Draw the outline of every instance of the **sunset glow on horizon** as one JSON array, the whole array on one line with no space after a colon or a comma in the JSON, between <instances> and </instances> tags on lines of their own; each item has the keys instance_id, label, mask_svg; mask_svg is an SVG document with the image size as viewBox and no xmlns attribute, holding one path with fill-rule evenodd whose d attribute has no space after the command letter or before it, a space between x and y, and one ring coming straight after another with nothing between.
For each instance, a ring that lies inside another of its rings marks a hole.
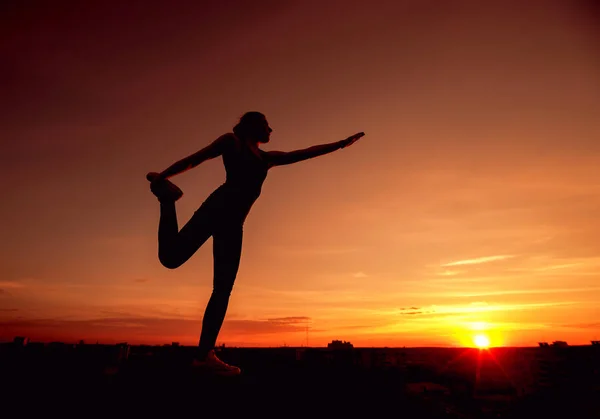
<instances>
[{"instance_id":1,"label":"sunset glow on horizon","mask_svg":"<svg viewBox=\"0 0 600 419\"><path fill-rule=\"evenodd\" d=\"M203 312L213 287L212 238L180 269L166 270L157 259L158 202L149 190L146 172L160 171L226 133L246 110L263 111L274 131L264 149L288 151L341 140L358 131L367 134L354 145L325 156L271 170L245 224L241 264L218 343L233 346L325 346L334 339L350 341L355 347L463 346L467 347L528 346L559 340L578 346L600 338L600 94L599 13L589 2L529 1L458 2L437 7L416 1L229 1L177 7L143 4L111 6L96 0L76 5L8 5L0 18L7 35L0 42L5 61L0 135L8 145L0 155L5 182L0 215L0 342L27 335L32 340L197 345ZM185 192L177 207L180 227L226 177L220 157L171 179Z\"/></svg>"},{"instance_id":2,"label":"sunset glow on horizon","mask_svg":"<svg viewBox=\"0 0 600 419\"><path fill-rule=\"evenodd\" d=\"M490 345L490 339L484 334L478 334L474 336L474 342L477 347L483 349L488 348Z\"/></svg>"}]
</instances>

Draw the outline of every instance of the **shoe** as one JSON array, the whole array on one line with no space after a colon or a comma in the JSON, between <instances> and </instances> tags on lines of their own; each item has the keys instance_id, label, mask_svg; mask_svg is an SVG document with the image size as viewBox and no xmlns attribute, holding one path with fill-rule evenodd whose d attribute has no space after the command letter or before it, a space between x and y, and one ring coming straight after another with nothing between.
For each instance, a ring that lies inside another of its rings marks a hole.
<instances>
[{"instance_id":1,"label":"shoe","mask_svg":"<svg viewBox=\"0 0 600 419\"><path fill-rule=\"evenodd\" d=\"M158 175L158 173L148 173L146 177L151 183L150 188L152 192L158 199L161 202L171 201L174 202L180 199L183 195L182 190L170 181L166 179L157 181L153 181Z\"/></svg>"},{"instance_id":2,"label":"shoe","mask_svg":"<svg viewBox=\"0 0 600 419\"><path fill-rule=\"evenodd\" d=\"M233 366L227 364L218 358L213 350L211 350L203 361L194 360L193 367L198 368L202 370L213 374L227 376L232 376L239 375L241 372L240 368Z\"/></svg>"}]
</instances>

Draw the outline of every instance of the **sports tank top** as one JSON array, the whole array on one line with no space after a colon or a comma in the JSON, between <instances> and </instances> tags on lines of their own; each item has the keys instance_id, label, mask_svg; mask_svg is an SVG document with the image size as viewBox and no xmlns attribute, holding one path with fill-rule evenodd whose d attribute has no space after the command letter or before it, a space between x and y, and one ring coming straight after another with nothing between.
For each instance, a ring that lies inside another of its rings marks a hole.
<instances>
[{"instance_id":1,"label":"sports tank top","mask_svg":"<svg viewBox=\"0 0 600 419\"><path fill-rule=\"evenodd\" d=\"M258 149L256 153L252 150L241 140L237 138L234 134L230 134L231 140L222 155L224 165L226 172L226 181L224 186L232 187L242 194L254 197L254 200L259 196L268 171L268 167L265 152Z\"/></svg>"}]
</instances>

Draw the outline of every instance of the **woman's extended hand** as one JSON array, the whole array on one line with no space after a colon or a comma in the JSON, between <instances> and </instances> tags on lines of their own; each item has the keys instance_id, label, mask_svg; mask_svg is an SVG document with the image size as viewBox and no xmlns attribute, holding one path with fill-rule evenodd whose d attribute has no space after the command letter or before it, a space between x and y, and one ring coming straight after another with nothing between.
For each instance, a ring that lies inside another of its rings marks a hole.
<instances>
[{"instance_id":1,"label":"woman's extended hand","mask_svg":"<svg viewBox=\"0 0 600 419\"><path fill-rule=\"evenodd\" d=\"M341 149L349 146L365 135L365 133L363 132L359 132L349 137L344 140L340 141L341 145Z\"/></svg>"}]
</instances>

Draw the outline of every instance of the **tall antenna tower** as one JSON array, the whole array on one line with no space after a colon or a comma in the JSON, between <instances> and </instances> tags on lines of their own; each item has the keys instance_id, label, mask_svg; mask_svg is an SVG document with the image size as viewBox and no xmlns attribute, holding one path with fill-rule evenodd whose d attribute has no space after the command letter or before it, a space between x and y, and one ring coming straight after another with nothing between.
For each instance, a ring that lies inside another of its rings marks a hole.
<instances>
[{"instance_id":1,"label":"tall antenna tower","mask_svg":"<svg viewBox=\"0 0 600 419\"><path fill-rule=\"evenodd\" d=\"M308 337L309 329L308 323L307 321L306 328L306 345L308 348L309 344L309 335Z\"/></svg>"}]
</instances>

